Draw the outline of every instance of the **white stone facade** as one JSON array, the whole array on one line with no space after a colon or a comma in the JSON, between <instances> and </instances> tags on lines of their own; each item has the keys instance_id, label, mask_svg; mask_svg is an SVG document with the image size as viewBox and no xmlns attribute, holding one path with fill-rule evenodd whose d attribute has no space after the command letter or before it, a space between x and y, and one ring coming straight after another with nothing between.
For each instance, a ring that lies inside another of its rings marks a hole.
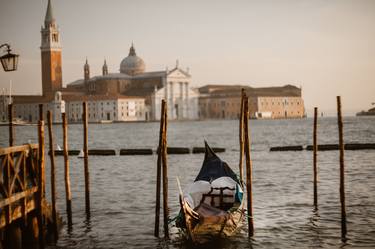
<instances>
[{"instance_id":1,"label":"white stone facade","mask_svg":"<svg viewBox=\"0 0 375 249\"><path fill-rule=\"evenodd\" d=\"M152 94L151 99L151 104L150 108L152 111L152 119L156 120L160 120L161 110L161 100L164 99L167 101L168 113L168 120L193 120L198 119L198 99L199 95L198 92L190 88L191 76L184 71L176 67L175 69L171 71L166 73L166 76L163 80L163 85L165 86L157 90Z\"/></svg>"},{"instance_id":2,"label":"white stone facade","mask_svg":"<svg viewBox=\"0 0 375 249\"><path fill-rule=\"evenodd\" d=\"M61 92L55 92L55 98L53 101L46 103L41 102L31 103L17 103L13 104L14 112L14 118L20 121L24 121L32 123L37 123L39 119L39 105L43 103L43 110L45 114L44 120L47 120L46 115L47 111L51 111L52 115L52 123L58 123L62 122L61 114L65 112L65 102L62 98Z\"/></svg>"},{"instance_id":3,"label":"white stone facade","mask_svg":"<svg viewBox=\"0 0 375 249\"><path fill-rule=\"evenodd\" d=\"M88 122L113 121L119 121L117 122L126 121L146 121L147 111L145 107L145 103L143 98L119 98L117 99L111 99L89 100L85 101L87 102ZM77 122L82 120L83 106L83 101L70 101L67 106L68 120L70 121Z\"/></svg>"}]
</instances>

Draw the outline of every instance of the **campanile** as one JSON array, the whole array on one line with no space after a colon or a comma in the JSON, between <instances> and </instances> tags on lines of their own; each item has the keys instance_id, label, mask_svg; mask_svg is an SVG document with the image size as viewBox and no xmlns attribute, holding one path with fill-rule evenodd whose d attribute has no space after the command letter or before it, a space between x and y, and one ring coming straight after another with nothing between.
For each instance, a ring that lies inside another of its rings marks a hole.
<instances>
[{"instance_id":1,"label":"campanile","mask_svg":"<svg viewBox=\"0 0 375 249\"><path fill-rule=\"evenodd\" d=\"M58 27L53 16L52 6L50 0L48 0L48 4L44 24L44 28L42 25L41 34L41 60L42 82L42 86L43 96L54 96L55 91L62 90L62 75L61 50L60 36L59 32Z\"/></svg>"}]
</instances>

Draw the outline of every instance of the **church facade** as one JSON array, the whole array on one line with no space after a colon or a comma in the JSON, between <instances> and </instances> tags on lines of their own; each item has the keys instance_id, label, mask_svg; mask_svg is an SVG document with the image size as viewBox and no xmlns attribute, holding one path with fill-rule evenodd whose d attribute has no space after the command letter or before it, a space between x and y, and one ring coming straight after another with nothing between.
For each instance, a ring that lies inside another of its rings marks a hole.
<instances>
[{"instance_id":1,"label":"church facade","mask_svg":"<svg viewBox=\"0 0 375 249\"><path fill-rule=\"evenodd\" d=\"M161 100L166 99L168 103L168 118L172 120L186 120L198 118L198 92L190 87L191 77L188 71L180 68L177 62L175 67L171 70L166 69L161 71L147 72L144 60L137 55L133 43L130 48L129 53L121 62L119 66L119 72L110 73L105 60L101 75L91 76L89 64L87 58L83 68L83 78L70 83L63 87L62 72L60 33L53 14L51 0L49 0L43 27L42 26L41 35L42 96L13 96L11 101L13 101L15 118L30 122L36 122L38 118L38 104L43 104L45 110L53 111L54 122L61 122L61 113L66 113L69 121L80 121L82 117L82 103L86 100L88 109L88 118L90 122L111 121L143 121L160 119Z\"/></svg>"},{"instance_id":2,"label":"church facade","mask_svg":"<svg viewBox=\"0 0 375 249\"><path fill-rule=\"evenodd\" d=\"M96 106L89 115L89 120L94 121L106 120L125 121L150 120L157 120L160 118L161 100L166 99L168 103L168 117L172 120L186 120L198 118L198 92L190 88L191 77L189 73L179 67L177 62L175 68L171 70L166 69L162 71L146 72L144 60L137 56L133 43L130 48L128 56L121 61L119 73L109 73L106 61L105 60L102 69L102 75L91 77L89 64L87 60L83 68L83 78L69 83L62 93L66 95L66 99L69 103L68 108L70 117L76 120L76 116L80 117L77 108L74 108L81 99L87 99L89 106ZM106 109L105 106L111 106Z\"/></svg>"}]
</instances>

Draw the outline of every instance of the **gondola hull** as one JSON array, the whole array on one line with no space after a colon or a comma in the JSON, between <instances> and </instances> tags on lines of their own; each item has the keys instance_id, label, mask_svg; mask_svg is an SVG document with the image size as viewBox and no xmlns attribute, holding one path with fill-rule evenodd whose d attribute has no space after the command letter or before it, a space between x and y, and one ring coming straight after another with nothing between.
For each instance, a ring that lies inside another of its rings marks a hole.
<instances>
[{"instance_id":1,"label":"gondola hull","mask_svg":"<svg viewBox=\"0 0 375 249\"><path fill-rule=\"evenodd\" d=\"M185 231L189 239L196 243L204 243L219 238L226 238L233 235L241 225L244 218L244 196L242 191L243 185L228 165L217 156L205 141L205 156L203 164L194 182L188 185L183 193L178 178L177 181L180 193L180 202L181 210L179 218L176 222L176 225Z\"/></svg>"},{"instance_id":2,"label":"gondola hull","mask_svg":"<svg viewBox=\"0 0 375 249\"><path fill-rule=\"evenodd\" d=\"M227 211L219 210L221 209L214 208L208 205L203 205L199 207L195 212L186 201L180 201L181 209L183 212L183 217L185 222L185 226L184 230L189 239L195 243L205 243L213 240L216 238L226 238L231 236L235 234L239 229L241 227L244 220L244 202L243 199L241 204L238 208Z\"/></svg>"}]
</instances>

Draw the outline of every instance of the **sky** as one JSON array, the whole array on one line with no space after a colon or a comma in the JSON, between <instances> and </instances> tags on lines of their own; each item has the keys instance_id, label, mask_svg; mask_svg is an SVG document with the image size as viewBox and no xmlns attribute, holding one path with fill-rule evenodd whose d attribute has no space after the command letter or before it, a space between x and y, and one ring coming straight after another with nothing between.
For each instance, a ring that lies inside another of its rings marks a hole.
<instances>
[{"instance_id":1,"label":"sky","mask_svg":"<svg viewBox=\"0 0 375 249\"><path fill-rule=\"evenodd\" d=\"M99 75L105 58L111 73L118 73L121 60L128 55L130 45L133 41L137 53L145 62L147 72L174 68L177 59L180 67L184 69L188 67L192 76L192 86L197 87L207 84L242 84L255 87L276 86L291 84L302 88L302 92L308 114L316 107L327 115L334 114L336 109L336 96L341 95L343 112L350 115L358 111L370 109L375 100L375 0L191 0L187 1L173 0L52 0L53 13L60 30L62 45L62 69L64 85L83 77L83 66L87 56L92 76ZM9 88L9 82L12 81L12 92L16 94L41 94L40 29L43 24L48 0L0 0L0 43L11 43L12 52L20 54L18 70L14 72L5 72L0 69L0 88Z\"/></svg>"}]
</instances>

